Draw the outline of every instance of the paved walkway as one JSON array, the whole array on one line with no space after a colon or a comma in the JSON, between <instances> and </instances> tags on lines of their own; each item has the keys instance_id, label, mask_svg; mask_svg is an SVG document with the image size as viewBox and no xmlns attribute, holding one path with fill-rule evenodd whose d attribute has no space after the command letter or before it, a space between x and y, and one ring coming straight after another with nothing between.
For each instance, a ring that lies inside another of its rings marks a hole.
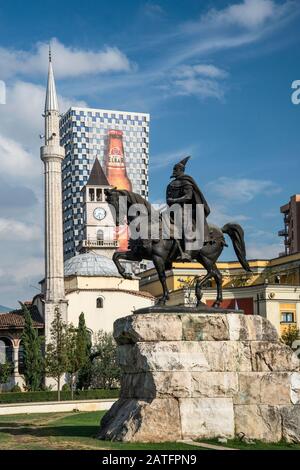
<instances>
[{"instance_id":1,"label":"paved walkway","mask_svg":"<svg viewBox=\"0 0 300 470\"><path fill-rule=\"evenodd\" d=\"M190 445L200 447L208 449L217 450L230 450L230 451L234 450L235 451L240 449L226 447L221 445L217 445L213 444L198 442L190 440L180 440L182 441L177 441Z\"/></svg>"},{"instance_id":2,"label":"paved walkway","mask_svg":"<svg viewBox=\"0 0 300 470\"><path fill-rule=\"evenodd\" d=\"M109 410L116 400L117 399L99 399L97 400L84 400L64 401L56 402L58 401L38 402L17 403L13 404L0 404L0 415L20 414L27 413L43 413L64 412L68 412L76 410L81 411L90 411Z\"/></svg>"}]
</instances>

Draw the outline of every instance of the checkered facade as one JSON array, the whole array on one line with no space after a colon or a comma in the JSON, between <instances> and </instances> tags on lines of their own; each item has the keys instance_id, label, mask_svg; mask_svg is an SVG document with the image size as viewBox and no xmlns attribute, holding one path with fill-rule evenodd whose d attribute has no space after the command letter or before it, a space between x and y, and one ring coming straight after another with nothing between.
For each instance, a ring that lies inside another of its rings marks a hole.
<instances>
[{"instance_id":1,"label":"checkered facade","mask_svg":"<svg viewBox=\"0 0 300 470\"><path fill-rule=\"evenodd\" d=\"M96 156L97 156L104 169L105 156L107 151L108 130L117 129L123 131L123 141L127 175L131 180L133 191L140 194L144 197L148 198L148 171L149 149L149 114L120 111L71 107L62 117L60 121L60 130L61 144L65 149L66 155L62 166L63 189L64 250L64 257L67 259L77 254L77 247L83 238L84 228L81 188L86 184Z\"/></svg>"}]
</instances>

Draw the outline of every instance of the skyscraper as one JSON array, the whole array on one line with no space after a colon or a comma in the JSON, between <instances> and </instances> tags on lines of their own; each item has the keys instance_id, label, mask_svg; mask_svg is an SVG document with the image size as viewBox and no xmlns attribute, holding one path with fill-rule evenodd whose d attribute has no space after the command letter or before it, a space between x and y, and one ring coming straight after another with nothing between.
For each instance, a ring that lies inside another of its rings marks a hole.
<instances>
[{"instance_id":1,"label":"skyscraper","mask_svg":"<svg viewBox=\"0 0 300 470\"><path fill-rule=\"evenodd\" d=\"M72 107L62 117L60 123L60 131L61 143L65 148L66 154L63 164L63 206L64 228L64 254L65 260L77 254L77 249L84 236L84 225L82 203L82 188L87 182L95 160L96 156L104 170L107 159L109 140L109 130L122 131L126 172L132 186L132 190L147 198L148 194L149 129L149 114L109 110Z\"/></svg>"}]
</instances>

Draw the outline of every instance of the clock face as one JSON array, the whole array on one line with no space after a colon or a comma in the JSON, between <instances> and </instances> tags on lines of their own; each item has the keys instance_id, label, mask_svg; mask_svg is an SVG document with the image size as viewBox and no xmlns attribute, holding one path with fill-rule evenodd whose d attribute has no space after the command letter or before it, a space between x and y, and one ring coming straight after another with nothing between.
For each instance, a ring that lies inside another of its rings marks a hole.
<instances>
[{"instance_id":1,"label":"clock face","mask_svg":"<svg viewBox=\"0 0 300 470\"><path fill-rule=\"evenodd\" d=\"M95 207L93 214L95 219L99 220L103 220L105 218L106 214L106 213L105 209L101 207L97 207L96 209Z\"/></svg>"}]
</instances>

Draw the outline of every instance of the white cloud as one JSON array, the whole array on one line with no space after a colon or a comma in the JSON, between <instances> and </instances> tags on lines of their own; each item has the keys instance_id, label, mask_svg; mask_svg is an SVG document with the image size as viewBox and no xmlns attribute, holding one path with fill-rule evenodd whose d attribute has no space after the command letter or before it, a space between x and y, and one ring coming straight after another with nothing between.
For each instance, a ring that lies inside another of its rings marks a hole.
<instances>
[{"instance_id":1,"label":"white cloud","mask_svg":"<svg viewBox=\"0 0 300 470\"><path fill-rule=\"evenodd\" d=\"M21 243L31 241L41 240L41 228L36 225L26 224L20 221L12 219L4 218L0 218L0 240L3 241L7 240L11 241L13 240L21 242Z\"/></svg>"},{"instance_id":2,"label":"white cloud","mask_svg":"<svg viewBox=\"0 0 300 470\"><path fill-rule=\"evenodd\" d=\"M278 257L279 252L283 251L282 245L279 244L281 243L269 243L263 244L258 241L254 244L248 244L247 247L247 258L250 259L268 259Z\"/></svg>"},{"instance_id":3,"label":"white cloud","mask_svg":"<svg viewBox=\"0 0 300 470\"><path fill-rule=\"evenodd\" d=\"M202 64L188 65L184 64L176 68L171 74L171 79L168 86L166 88L170 94L181 95L194 95L201 98L206 98L210 97L220 99L222 99L224 95L224 86L219 80L223 79L227 77L227 72L211 64Z\"/></svg>"},{"instance_id":4,"label":"white cloud","mask_svg":"<svg viewBox=\"0 0 300 470\"><path fill-rule=\"evenodd\" d=\"M228 74L227 72L211 64L198 64L194 65L183 65L179 68L177 69L178 73L179 74L184 77L193 77L197 75L212 78L225 78L229 75Z\"/></svg>"},{"instance_id":5,"label":"white cloud","mask_svg":"<svg viewBox=\"0 0 300 470\"><path fill-rule=\"evenodd\" d=\"M116 47L111 47L107 46L102 49L97 51L87 50L66 46L54 38L51 41L51 46L53 58L55 65L55 74L57 78L64 78L77 77L89 74L98 74L110 72L127 72L132 69L129 59ZM33 51L29 51L0 48L0 62L1 78L6 78L16 76L30 76L45 75L48 60L49 48L48 43L40 42L35 47Z\"/></svg>"},{"instance_id":6,"label":"white cloud","mask_svg":"<svg viewBox=\"0 0 300 470\"><path fill-rule=\"evenodd\" d=\"M158 4L157 3L147 2L143 7L143 11L144 15L152 19L159 19L165 16L165 12L162 7Z\"/></svg>"},{"instance_id":7,"label":"white cloud","mask_svg":"<svg viewBox=\"0 0 300 470\"><path fill-rule=\"evenodd\" d=\"M39 165L35 164L33 156L28 152L17 142L13 140L0 135L0 173L2 177L7 176L13 181L20 179L20 174L25 178L31 179L39 174L40 170Z\"/></svg>"},{"instance_id":8,"label":"white cloud","mask_svg":"<svg viewBox=\"0 0 300 470\"><path fill-rule=\"evenodd\" d=\"M214 203L209 203L211 211L208 221L221 227L227 223L242 223L249 220L250 218L251 217L244 215L246 214L234 214L230 213L230 210L225 206L224 205L213 202Z\"/></svg>"},{"instance_id":9,"label":"white cloud","mask_svg":"<svg viewBox=\"0 0 300 470\"><path fill-rule=\"evenodd\" d=\"M192 77L194 78L180 79L174 80L173 84L175 85L174 94L187 96L192 94L201 98L213 98L222 99L224 95L224 91L218 82L210 80L200 79L202 78Z\"/></svg>"},{"instance_id":10,"label":"white cloud","mask_svg":"<svg viewBox=\"0 0 300 470\"><path fill-rule=\"evenodd\" d=\"M33 182L39 180L41 185L42 179L42 164L40 160L39 148L43 142L39 139L39 134L43 132L44 125L42 115L45 97L45 87L31 83L20 81L16 81L7 87L7 104L0 108L0 126L1 130L0 139L0 175L3 177L9 176L14 182L18 181L23 185L32 187ZM59 102L61 111L65 111L72 105L86 105L81 101L67 99L59 95Z\"/></svg>"},{"instance_id":11,"label":"white cloud","mask_svg":"<svg viewBox=\"0 0 300 470\"><path fill-rule=\"evenodd\" d=\"M6 257L2 263L3 268L2 268L0 273L1 289L1 300L3 304L14 308L19 306L17 301L31 300L34 295L41 291L38 282L42 279L44 270L44 261L43 257L34 256L30 255L23 259L22 258L14 263L14 258L13 260L10 252L8 257Z\"/></svg>"},{"instance_id":12,"label":"white cloud","mask_svg":"<svg viewBox=\"0 0 300 470\"><path fill-rule=\"evenodd\" d=\"M300 12L299 5L293 1L287 1L280 4L271 0L244 0L244 1L227 7L223 9L212 9L195 21L189 21L182 24L180 28L181 34L181 38L187 42L177 50L174 59L178 62L186 61L194 57L223 50L233 49L253 44L270 35L284 23L289 21L295 17Z\"/></svg>"},{"instance_id":13,"label":"white cloud","mask_svg":"<svg viewBox=\"0 0 300 470\"><path fill-rule=\"evenodd\" d=\"M167 167L171 164L174 163L174 164L181 160L187 156L192 154L195 150L195 146L190 146L175 151L165 152L155 155L151 157L151 161L150 170L154 170L153 171L162 169Z\"/></svg>"},{"instance_id":14,"label":"white cloud","mask_svg":"<svg viewBox=\"0 0 300 470\"><path fill-rule=\"evenodd\" d=\"M282 4L279 4L272 0L244 0L243 2L234 4L227 7L222 10L218 10L212 9L200 19L202 24L217 26L217 27L229 25L235 25L249 29L257 28L262 26L269 20L276 20L280 18L290 11L291 7L294 2L286 2Z\"/></svg>"},{"instance_id":15,"label":"white cloud","mask_svg":"<svg viewBox=\"0 0 300 470\"><path fill-rule=\"evenodd\" d=\"M221 177L216 180L208 183L207 187L215 194L219 196L224 200L231 201L235 201L238 203L245 203L250 201L259 195L263 194L267 196L278 193L282 190L279 186L271 181L265 180L238 178Z\"/></svg>"}]
</instances>

